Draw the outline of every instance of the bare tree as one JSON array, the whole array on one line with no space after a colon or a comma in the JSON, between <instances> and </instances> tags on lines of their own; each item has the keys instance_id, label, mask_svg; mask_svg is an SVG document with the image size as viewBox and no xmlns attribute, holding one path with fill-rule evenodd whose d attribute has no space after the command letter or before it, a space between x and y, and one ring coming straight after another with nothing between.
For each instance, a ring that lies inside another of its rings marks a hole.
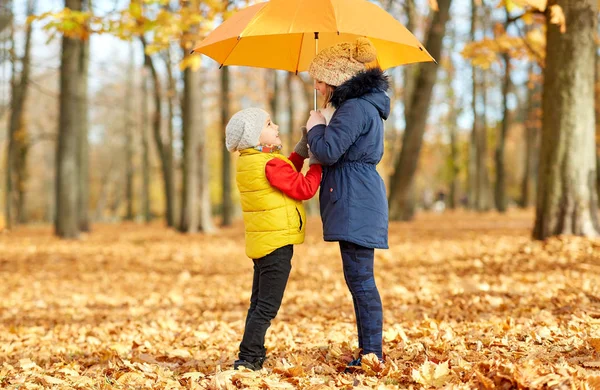
<instances>
[{"instance_id":1,"label":"bare tree","mask_svg":"<svg viewBox=\"0 0 600 390\"><path fill-rule=\"evenodd\" d=\"M78 111L80 107L77 101L82 81L80 77L79 67L83 44L81 40L63 36L60 73L60 88L59 131L56 158L56 214L55 229L58 236L65 238L75 238L79 237L78 188L78 140L80 127L77 122L80 118ZM83 0L65 0L65 6L75 11L81 11L83 7Z\"/></svg>"},{"instance_id":2,"label":"bare tree","mask_svg":"<svg viewBox=\"0 0 600 390\"><path fill-rule=\"evenodd\" d=\"M395 165L395 171L391 178L389 199L390 219L395 220L410 220L414 214L414 201L411 196L413 192L414 178L416 172L434 84L437 78L437 64L430 63L419 65L419 73L410 105L410 109L406 116L406 127L403 138L402 149L398 160ZM428 36L426 46L431 55L435 58L440 58L442 51L442 41L445 34L446 24L450 15L449 11L451 0L439 0L438 4L439 10L433 17Z\"/></svg>"},{"instance_id":3,"label":"bare tree","mask_svg":"<svg viewBox=\"0 0 600 390\"><path fill-rule=\"evenodd\" d=\"M225 140L225 128L230 116L229 101L229 68L224 66L221 70L221 127L223 131L222 164L222 226L228 226L232 224L233 210L232 195L231 158L230 154L226 147Z\"/></svg>"}]
</instances>

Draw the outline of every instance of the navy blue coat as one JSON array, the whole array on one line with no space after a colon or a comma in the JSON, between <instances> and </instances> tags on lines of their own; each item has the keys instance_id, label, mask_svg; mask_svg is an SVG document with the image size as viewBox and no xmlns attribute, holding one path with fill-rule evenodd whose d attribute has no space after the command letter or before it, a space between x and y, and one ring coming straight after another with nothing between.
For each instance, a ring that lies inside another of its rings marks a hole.
<instances>
[{"instance_id":1,"label":"navy blue coat","mask_svg":"<svg viewBox=\"0 0 600 390\"><path fill-rule=\"evenodd\" d=\"M325 241L347 241L366 247L388 249L388 205L384 182L376 170L376 165L381 161L384 150L384 127L383 122L390 114L390 100L386 93L389 85L386 75L380 69L373 69L360 73L335 89L331 101L336 110L328 126L318 124L308 132L308 142L312 153L323 164L323 173L320 192L320 208Z\"/></svg>"}]
</instances>

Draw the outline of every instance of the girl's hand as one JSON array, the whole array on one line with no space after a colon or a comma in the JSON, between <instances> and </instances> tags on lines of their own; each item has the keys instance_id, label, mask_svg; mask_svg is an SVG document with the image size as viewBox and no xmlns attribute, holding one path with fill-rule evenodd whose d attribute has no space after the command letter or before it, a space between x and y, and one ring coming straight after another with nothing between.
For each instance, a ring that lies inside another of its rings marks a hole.
<instances>
[{"instance_id":1,"label":"girl's hand","mask_svg":"<svg viewBox=\"0 0 600 390\"><path fill-rule=\"evenodd\" d=\"M331 105L328 105L327 107L317 110L325 117L326 121L326 125L327 124L330 122L335 110Z\"/></svg>"},{"instance_id":2,"label":"girl's hand","mask_svg":"<svg viewBox=\"0 0 600 390\"><path fill-rule=\"evenodd\" d=\"M309 132L314 126L321 124L325 125L326 123L325 117L319 112L312 110L310 112L310 116L307 122L306 127Z\"/></svg>"}]
</instances>

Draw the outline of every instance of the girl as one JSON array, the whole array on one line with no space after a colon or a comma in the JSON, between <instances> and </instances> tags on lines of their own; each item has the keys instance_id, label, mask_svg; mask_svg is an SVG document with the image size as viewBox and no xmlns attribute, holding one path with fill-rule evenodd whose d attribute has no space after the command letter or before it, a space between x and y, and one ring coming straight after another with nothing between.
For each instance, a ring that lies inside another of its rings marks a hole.
<instances>
[{"instance_id":1,"label":"girl","mask_svg":"<svg viewBox=\"0 0 600 390\"><path fill-rule=\"evenodd\" d=\"M382 361L382 304L373 273L375 248L388 249L388 207L384 183L375 167L381 160L384 148L384 131L383 122L390 114L390 100L385 91L389 88L387 77L379 68L367 69L366 64L376 59L376 50L367 38L360 38L354 43L342 43L321 51L311 63L309 72L315 80L315 87L325 98L325 106L330 104L336 109L328 125L323 114L312 111L307 124L309 149L323 167L320 196L320 208L325 241L338 241L342 257L344 276L353 299L358 333L358 344L363 354L373 353ZM361 366L360 358L350 362L348 366Z\"/></svg>"}]
</instances>

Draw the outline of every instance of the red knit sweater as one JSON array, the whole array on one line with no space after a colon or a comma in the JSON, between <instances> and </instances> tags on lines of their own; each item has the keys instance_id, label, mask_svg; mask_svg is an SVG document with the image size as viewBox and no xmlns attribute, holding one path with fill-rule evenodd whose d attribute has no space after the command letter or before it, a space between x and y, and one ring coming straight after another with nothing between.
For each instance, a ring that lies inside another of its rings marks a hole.
<instances>
[{"instance_id":1,"label":"red knit sweater","mask_svg":"<svg viewBox=\"0 0 600 390\"><path fill-rule=\"evenodd\" d=\"M278 189L290 197L297 200L307 200L313 197L316 193L320 184L322 172L322 167L318 164L311 165L305 177L301 172L305 158L294 152L288 158L294 165L296 170L282 159L274 158L267 163L265 170L266 176L271 185Z\"/></svg>"}]
</instances>

